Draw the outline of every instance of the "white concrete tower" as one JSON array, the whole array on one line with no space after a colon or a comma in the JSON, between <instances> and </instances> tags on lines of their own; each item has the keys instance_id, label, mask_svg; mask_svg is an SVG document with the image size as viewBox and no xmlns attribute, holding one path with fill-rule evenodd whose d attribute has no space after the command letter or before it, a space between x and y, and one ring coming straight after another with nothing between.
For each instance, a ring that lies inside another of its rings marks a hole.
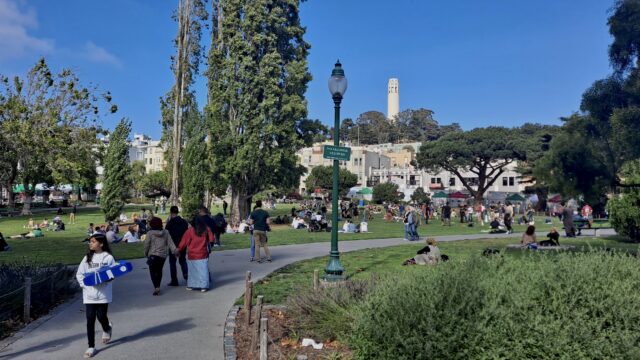
<instances>
[{"instance_id":1,"label":"white concrete tower","mask_svg":"<svg viewBox=\"0 0 640 360\"><path fill-rule=\"evenodd\" d=\"M388 97L387 116L389 120L394 121L394 117L399 113L399 82L397 78L390 78L388 82Z\"/></svg>"}]
</instances>

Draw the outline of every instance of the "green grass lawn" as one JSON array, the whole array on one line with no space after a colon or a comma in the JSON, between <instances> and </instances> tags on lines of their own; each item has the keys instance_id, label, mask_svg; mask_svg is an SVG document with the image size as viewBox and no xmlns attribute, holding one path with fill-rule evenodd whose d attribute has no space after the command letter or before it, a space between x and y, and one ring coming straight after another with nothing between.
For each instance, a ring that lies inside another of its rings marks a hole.
<instances>
[{"instance_id":1,"label":"green grass lawn","mask_svg":"<svg viewBox=\"0 0 640 360\"><path fill-rule=\"evenodd\" d=\"M0 253L0 263L23 260L40 263L55 263L74 264L79 262L86 251L86 244L82 242L86 235L86 230L89 223L104 224L103 212L96 208L79 208L75 225L69 224L68 215L63 215L67 230L62 232L45 232L45 237L36 239L6 239L14 251ZM269 238L269 245L300 244L318 242L329 242L331 234L327 232L309 232L305 230L295 230L287 225L273 225ZM380 213L369 224L369 233L339 234L339 240L352 240L394 238L404 237L404 224L383 221ZM481 229L479 226L470 227L455 221L452 226L442 226L438 220L427 225L423 224L417 229L421 237L431 236L479 234ZM29 231L23 228L29 217L0 218L0 231L6 237ZM118 259L139 258L143 256L142 243L128 244L121 243L113 245L114 256ZM248 234L224 234L222 238L223 248L215 248L214 251L248 248L250 244ZM279 204L277 209L269 211L272 217L289 214L292 206L299 208L299 204ZM47 213L40 213L32 216L36 223L41 223L46 216L50 221L55 215L55 209ZM139 209L145 205L126 207L125 212L130 219L133 212L139 213ZM537 222L537 231L547 231L551 225L544 224L540 216ZM525 226L513 225L516 233L524 231ZM221 207L215 207L210 210L214 214L222 211ZM555 218L553 225L562 228ZM167 214L162 214L162 218L166 220Z\"/></svg>"},{"instance_id":2,"label":"green grass lawn","mask_svg":"<svg viewBox=\"0 0 640 360\"><path fill-rule=\"evenodd\" d=\"M348 278L356 279L368 277L373 274L390 273L396 273L400 276L407 271L429 271L429 267L421 266L402 266L403 261L413 257L418 250L425 245L421 242L420 244L410 244L385 248L371 249L342 253L340 257ZM314 269L318 270L321 278L328 261L328 255L288 265L271 274L254 285L254 298L258 295L264 295L265 302L273 304L282 304L289 295L302 289L312 287ZM450 256L451 261L459 261L481 253L486 248L495 248L500 249L504 256L517 257L543 253L542 251L534 252L530 250L511 249L505 250L505 245L519 241L513 238L503 239L469 240L450 242L441 242L439 246L442 253ZM577 251L606 248L637 252L639 248L639 244L630 242L620 237L599 238L585 237L569 239L560 238L562 245L577 245ZM241 304L243 299L239 298L236 304ZM553 255L555 251L543 252Z\"/></svg>"}]
</instances>

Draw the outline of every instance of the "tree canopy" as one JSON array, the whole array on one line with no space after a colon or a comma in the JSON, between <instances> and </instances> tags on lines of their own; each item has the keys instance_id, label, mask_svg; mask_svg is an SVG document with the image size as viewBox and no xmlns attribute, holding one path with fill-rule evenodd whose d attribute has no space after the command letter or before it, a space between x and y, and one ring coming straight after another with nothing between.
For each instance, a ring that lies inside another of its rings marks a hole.
<instances>
[{"instance_id":1,"label":"tree canopy","mask_svg":"<svg viewBox=\"0 0 640 360\"><path fill-rule=\"evenodd\" d=\"M283 188L295 186L304 170L297 164L296 151L306 145L310 129L304 94L311 79L307 64L309 46L303 38L305 30L300 23L299 12L299 0L280 0L268 2L246 2L227 0L213 0L212 15L212 43L208 59L208 102L205 112L211 146L209 150L212 175L212 190L219 194L229 187L232 195L231 210L232 219L237 222L248 214L253 196L262 190L272 187Z\"/></svg>"},{"instance_id":2,"label":"tree canopy","mask_svg":"<svg viewBox=\"0 0 640 360\"><path fill-rule=\"evenodd\" d=\"M333 191L333 166L315 166L307 178L305 184L308 192L313 192L315 189L319 188L327 192ZM348 193L349 189L357 184L358 179L357 175L352 173L345 169L340 168L339 173L339 195L342 197Z\"/></svg>"},{"instance_id":3,"label":"tree canopy","mask_svg":"<svg viewBox=\"0 0 640 360\"><path fill-rule=\"evenodd\" d=\"M129 156L127 140L131 130L131 122L123 118L118 124L109 139L109 143L104 162L104 177L100 207L105 215L105 221L112 221L117 218L124 207L128 194L129 188L126 184L130 178L130 173Z\"/></svg>"},{"instance_id":4,"label":"tree canopy","mask_svg":"<svg viewBox=\"0 0 640 360\"><path fill-rule=\"evenodd\" d=\"M44 182L68 182L86 185L92 185L95 180L95 162L99 155L94 149L98 146L97 134L102 131L97 122L101 112L115 113L118 106L111 104L111 93L101 93L96 87L84 87L77 76L71 70L65 69L54 75L42 57L29 72L25 80L17 76L11 79L0 75L0 133L2 133L3 146L9 151L0 158L5 186L17 179L24 185L25 195L24 214L29 214L32 195L29 185Z\"/></svg>"},{"instance_id":5,"label":"tree canopy","mask_svg":"<svg viewBox=\"0 0 640 360\"><path fill-rule=\"evenodd\" d=\"M373 202L377 203L381 203L385 202L390 203L394 203L402 199L398 193L398 185L394 183L389 182L387 183L381 183L375 186L374 185L372 198Z\"/></svg>"},{"instance_id":6,"label":"tree canopy","mask_svg":"<svg viewBox=\"0 0 640 360\"><path fill-rule=\"evenodd\" d=\"M464 132L452 132L435 141L425 142L421 147L417 157L419 167L436 173L445 170L455 175L463 185L477 201L482 201L484 194L506 169L508 165L518 160L527 160L527 154L535 146L535 141L528 141L523 136L523 130L519 128L512 129L501 127L486 127ZM469 179L463 172L472 172L474 180Z\"/></svg>"}]
</instances>

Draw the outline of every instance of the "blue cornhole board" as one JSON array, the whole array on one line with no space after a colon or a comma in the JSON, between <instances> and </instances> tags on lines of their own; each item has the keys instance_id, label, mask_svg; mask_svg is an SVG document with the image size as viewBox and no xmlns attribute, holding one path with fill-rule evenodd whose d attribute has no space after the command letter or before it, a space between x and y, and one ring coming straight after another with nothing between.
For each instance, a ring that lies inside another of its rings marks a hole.
<instances>
[{"instance_id":1,"label":"blue cornhole board","mask_svg":"<svg viewBox=\"0 0 640 360\"><path fill-rule=\"evenodd\" d=\"M105 266L100 268L94 272L86 273L83 282L85 286L94 286L114 279L128 273L132 271L132 263L125 261L120 261L112 266Z\"/></svg>"}]
</instances>

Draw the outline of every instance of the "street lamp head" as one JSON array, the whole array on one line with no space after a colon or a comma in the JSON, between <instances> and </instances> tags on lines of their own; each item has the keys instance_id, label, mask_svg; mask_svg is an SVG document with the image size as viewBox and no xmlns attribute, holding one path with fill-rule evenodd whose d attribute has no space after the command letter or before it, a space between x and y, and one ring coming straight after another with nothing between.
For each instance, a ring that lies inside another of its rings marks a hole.
<instances>
[{"instance_id":1,"label":"street lamp head","mask_svg":"<svg viewBox=\"0 0 640 360\"><path fill-rule=\"evenodd\" d=\"M338 59L333 70L328 82L330 92L332 96L338 96L342 99L347 88L347 80L344 75L344 71L341 64Z\"/></svg>"}]
</instances>

